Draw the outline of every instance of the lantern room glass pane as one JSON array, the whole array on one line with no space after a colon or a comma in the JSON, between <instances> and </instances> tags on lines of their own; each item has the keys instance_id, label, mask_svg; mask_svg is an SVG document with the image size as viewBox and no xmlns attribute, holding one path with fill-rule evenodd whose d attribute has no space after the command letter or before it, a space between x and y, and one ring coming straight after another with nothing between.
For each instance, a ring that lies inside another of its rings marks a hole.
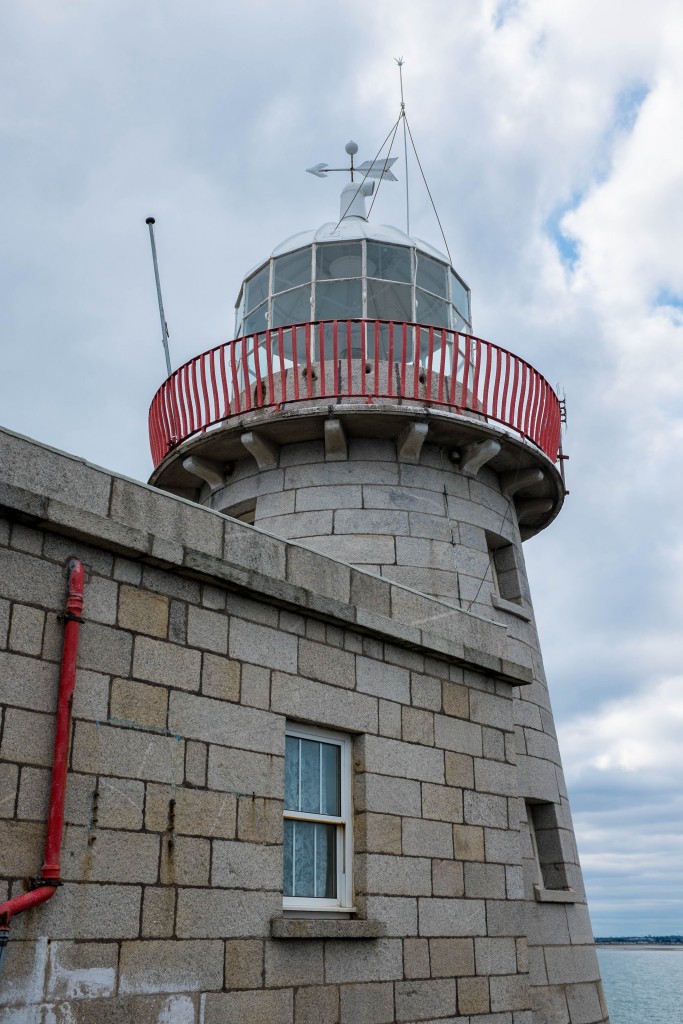
<instances>
[{"instance_id":1,"label":"lantern room glass pane","mask_svg":"<svg viewBox=\"0 0 683 1024\"><path fill-rule=\"evenodd\" d=\"M464 333L469 333L470 325L462 318L458 312L454 309L452 314L453 320L452 326L454 330Z\"/></svg>"},{"instance_id":2,"label":"lantern room glass pane","mask_svg":"<svg viewBox=\"0 0 683 1024\"><path fill-rule=\"evenodd\" d=\"M368 279L367 284L367 317L405 322L413 320L412 307L412 288L408 285L395 284L391 282Z\"/></svg>"},{"instance_id":3,"label":"lantern room glass pane","mask_svg":"<svg viewBox=\"0 0 683 1024\"><path fill-rule=\"evenodd\" d=\"M337 898L336 885L336 825L286 820L284 824L284 881L283 890L285 896L333 899Z\"/></svg>"},{"instance_id":4,"label":"lantern room glass pane","mask_svg":"<svg viewBox=\"0 0 683 1024\"><path fill-rule=\"evenodd\" d=\"M367 241L367 276L392 281L410 283L412 279L411 250L406 247L383 244L375 241Z\"/></svg>"},{"instance_id":5,"label":"lantern room glass pane","mask_svg":"<svg viewBox=\"0 0 683 1024\"><path fill-rule=\"evenodd\" d=\"M417 256L417 265L416 282L417 286L444 298L448 298L447 266L419 252Z\"/></svg>"},{"instance_id":6,"label":"lantern room glass pane","mask_svg":"<svg viewBox=\"0 0 683 1024\"><path fill-rule=\"evenodd\" d=\"M273 269L273 292L276 293L311 281L312 275L312 259L311 248L307 248L281 256L274 260Z\"/></svg>"},{"instance_id":7,"label":"lantern room glass pane","mask_svg":"<svg viewBox=\"0 0 683 1024\"><path fill-rule=\"evenodd\" d=\"M318 245L316 255L316 276L318 280L323 279L356 278L361 276L362 270L362 251L360 242L352 243L334 243Z\"/></svg>"},{"instance_id":8,"label":"lantern room glass pane","mask_svg":"<svg viewBox=\"0 0 683 1024\"><path fill-rule=\"evenodd\" d=\"M267 303L265 302L251 313L244 318L243 334L247 335L267 330L268 325L267 320Z\"/></svg>"},{"instance_id":9,"label":"lantern room glass pane","mask_svg":"<svg viewBox=\"0 0 683 1024\"><path fill-rule=\"evenodd\" d=\"M420 289L416 289L416 321L420 324L424 324L439 327L449 327L449 310L448 303Z\"/></svg>"},{"instance_id":10,"label":"lantern room glass pane","mask_svg":"<svg viewBox=\"0 0 683 1024\"><path fill-rule=\"evenodd\" d=\"M269 265L267 265L245 282L245 310L250 311L267 298L268 294L269 270Z\"/></svg>"},{"instance_id":11,"label":"lantern room glass pane","mask_svg":"<svg viewBox=\"0 0 683 1024\"><path fill-rule=\"evenodd\" d=\"M274 296L272 303L271 327L276 327L309 322L311 318L311 288L310 284Z\"/></svg>"},{"instance_id":12,"label":"lantern room glass pane","mask_svg":"<svg viewBox=\"0 0 683 1024\"><path fill-rule=\"evenodd\" d=\"M469 297L469 293L465 286L455 274L451 272L451 301L462 318L468 322L470 321Z\"/></svg>"},{"instance_id":13,"label":"lantern room glass pane","mask_svg":"<svg viewBox=\"0 0 683 1024\"><path fill-rule=\"evenodd\" d=\"M366 336L366 355L368 359L375 359L387 360L391 354L392 361L401 360L403 349L403 327L404 321L383 322L367 325ZM406 335L406 357L408 361L412 361L413 344L412 339L412 328L408 328ZM390 337L394 338L390 346Z\"/></svg>"},{"instance_id":14,"label":"lantern room glass pane","mask_svg":"<svg viewBox=\"0 0 683 1024\"><path fill-rule=\"evenodd\" d=\"M361 358L361 324L357 322L350 323L342 322L337 325L337 336L336 359L346 359L350 352L352 358ZM327 360L335 357L334 334L334 324L327 323L322 326L324 358ZM314 336L313 352L315 361L321 360L320 332L316 328Z\"/></svg>"},{"instance_id":15,"label":"lantern room glass pane","mask_svg":"<svg viewBox=\"0 0 683 1024\"><path fill-rule=\"evenodd\" d=\"M357 280L330 282L320 282L316 283L315 304L315 320L347 319L362 316L362 281Z\"/></svg>"}]
</instances>

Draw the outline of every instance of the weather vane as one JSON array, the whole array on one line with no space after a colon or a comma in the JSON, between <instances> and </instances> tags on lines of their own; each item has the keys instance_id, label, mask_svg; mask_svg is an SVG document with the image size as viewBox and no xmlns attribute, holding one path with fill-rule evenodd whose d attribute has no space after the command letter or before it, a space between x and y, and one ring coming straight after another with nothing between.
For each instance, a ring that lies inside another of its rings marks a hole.
<instances>
[{"instance_id":1,"label":"weather vane","mask_svg":"<svg viewBox=\"0 0 683 1024\"><path fill-rule=\"evenodd\" d=\"M354 157L358 151L358 145L352 140L345 145L345 151L350 157L350 166L342 168L332 168L323 162L307 169L307 172L324 179L329 172L339 172L350 173L352 183L354 180L354 173L358 173L364 178L373 178L382 180L397 181L396 177L390 169L396 161L396 157L366 161L356 166L354 164Z\"/></svg>"}]
</instances>

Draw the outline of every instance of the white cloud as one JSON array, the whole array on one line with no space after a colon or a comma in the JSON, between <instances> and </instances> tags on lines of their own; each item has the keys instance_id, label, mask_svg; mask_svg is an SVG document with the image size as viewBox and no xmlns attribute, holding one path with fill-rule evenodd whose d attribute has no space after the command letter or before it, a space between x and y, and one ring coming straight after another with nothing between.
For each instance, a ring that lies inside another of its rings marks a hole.
<instances>
[{"instance_id":1,"label":"white cloud","mask_svg":"<svg viewBox=\"0 0 683 1024\"><path fill-rule=\"evenodd\" d=\"M595 709L589 714L578 716L564 723L559 732L569 783L588 774L618 772L637 773L640 785L677 771L680 767L683 744L683 677L678 676L656 682L636 693Z\"/></svg>"},{"instance_id":2,"label":"white cloud","mask_svg":"<svg viewBox=\"0 0 683 1024\"><path fill-rule=\"evenodd\" d=\"M596 935L663 933L679 931L683 886L683 797L680 791L680 752L683 745L683 678L679 676L649 682L637 692L609 702L564 723L558 731L570 793L576 800L574 822Z\"/></svg>"}]
</instances>

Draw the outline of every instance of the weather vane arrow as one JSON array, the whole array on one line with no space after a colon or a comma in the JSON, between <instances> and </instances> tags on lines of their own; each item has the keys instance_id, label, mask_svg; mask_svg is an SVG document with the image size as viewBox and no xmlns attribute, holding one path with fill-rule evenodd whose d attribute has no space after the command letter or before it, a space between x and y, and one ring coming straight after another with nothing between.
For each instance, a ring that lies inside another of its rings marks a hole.
<instances>
[{"instance_id":1,"label":"weather vane arrow","mask_svg":"<svg viewBox=\"0 0 683 1024\"><path fill-rule=\"evenodd\" d=\"M319 163L307 169L307 173L323 178L330 172L341 172L350 173L352 182L354 178L354 172L360 173L365 178L370 178L393 181L398 180L390 169L396 161L396 157L364 162L358 166L354 166L354 157L358 150L357 144L351 140L346 144L345 149L350 158L350 165L342 168L333 168L324 163Z\"/></svg>"},{"instance_id":2,"label":"weather vane arrow","mask_svg":"<svg viewBox=\"0 0 683 1024\"><path fill-rule=\"evenodd\" d=\"M324 178L326 175L329 168L327 164L323 163L320 163L312 167L306 168L307 172L319 177Z\"/></svg>"}]
</instances>

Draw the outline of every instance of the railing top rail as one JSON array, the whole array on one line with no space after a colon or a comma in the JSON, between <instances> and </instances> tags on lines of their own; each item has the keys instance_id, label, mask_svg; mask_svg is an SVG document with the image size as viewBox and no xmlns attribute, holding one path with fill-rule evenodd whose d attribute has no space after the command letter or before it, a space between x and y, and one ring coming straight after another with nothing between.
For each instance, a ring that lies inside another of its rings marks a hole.
<instances>
[{"instance_id":1,"label":"railing top rail","mask_svg":"<svg viewBox=\"0 0 683 1024\"><path fill-rule=\"evenodd\" d=\"M281 407L285 403L315 399L357 397L366 400L400 397L388 365L396 366L401 384L400 396L462 412L472 412L505 426L540 448L553 461L557 460L560 434L559 400L545 378L526 360L485 339L446 328L386 319L350 318L292 324L251 334L215 346L179 366L156 392L150 407L150 441L155 468L177 443L246 411ZM354 361L364 359L367 373L355 380L352 370ZM321 370L319 381L314 366Z\"/></svg>"},{"instance_id":2,"label":"railing top rail","mask_svg":"<svg viewBox=\"0 0 683 1024\"><path fill-rule=\"evenodd\" d=\"M237 345L252 338L261 338L265 340L267 336L271 336L294 329L304 329L308 326L315 327L337 324L355 323L376 324L387 326L415 328L424 331L432 330L439 333L466 339L492 347L514 359L542 377L527 360L502 346L477 336L449 328L432 326L409 321L395 321L379 318L356 318L350 317L336 320L303 321L255 332L222 342L192 357L173 371L159 387L154 397L173 379L192 364L218 352L228 346Z\"/></svg>"}]
</instances>

